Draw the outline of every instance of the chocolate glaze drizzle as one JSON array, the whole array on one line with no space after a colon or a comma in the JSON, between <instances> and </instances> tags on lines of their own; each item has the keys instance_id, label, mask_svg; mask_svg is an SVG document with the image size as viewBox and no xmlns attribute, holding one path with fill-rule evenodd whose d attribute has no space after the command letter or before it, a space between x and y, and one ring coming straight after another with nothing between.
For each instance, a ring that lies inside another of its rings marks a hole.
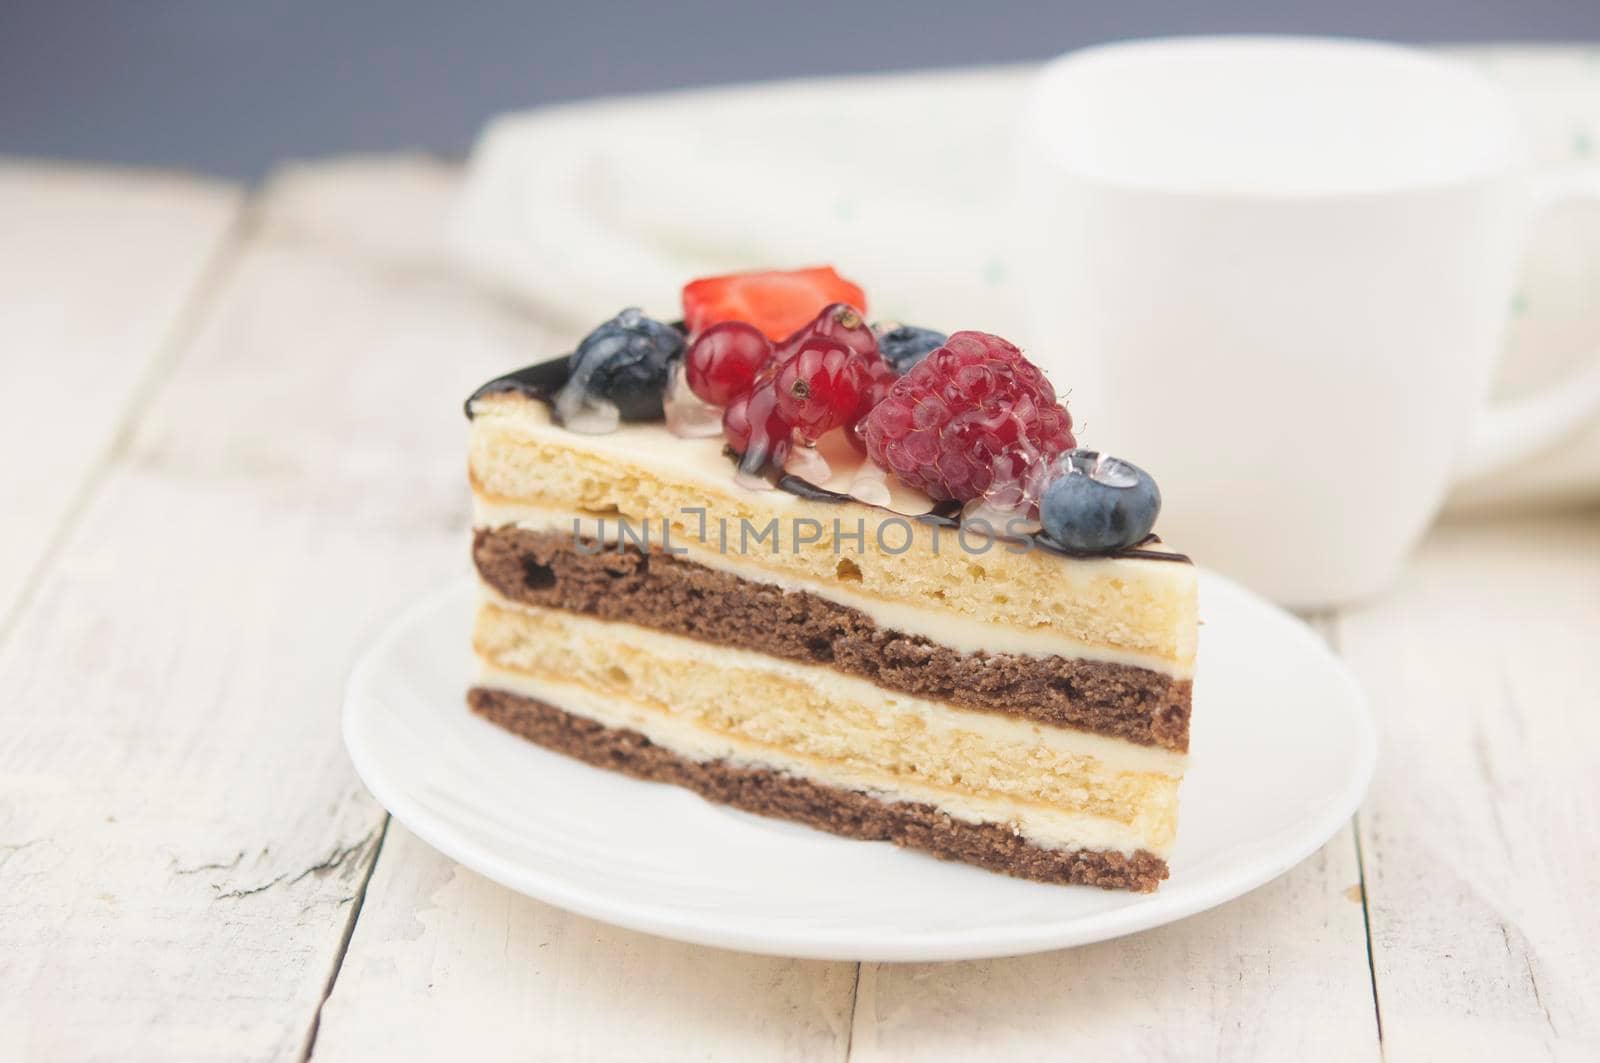
<instances>
[{"instance_id":1,"label":"chocolate glaze drizzle","mask_svg":"<svg viewBox=\"0 0 1600 1063\"><path fill-rule=\"evenodd\" d=\"M777 489L807 500L832 504L859 502L850 495L825 489L799 477L787 473L778 477L774 484ZM733 454L735 463L740 456Z\"/></svg>"},{"instance_id":2,"label":"chocolate glaze drizzle","mask_svg":"<svg viewBox=\"0 0 1600 1063\"><path fill-rule=\"evenodd\" d=\"M464 403L465 416L470 420L474 417L472 406L477 399L495 394L514 392L539 401L550 403L570 376L568 355L563 356L530 366L490 381L477 388Z\"/></svg>"},{"instance_id":3,"label":"chocolate glaze drizzle","mask_svg":"<svg viewBox=\"0 0 1600 1063\"><path fill-rule=\"evenodd\" d=\"M513 392L549 404L569 378L568 356L561 356L491 380L474 391L465 402L464 411L469 420L474 417L472 406L477 399L492 395ZM1041 531L1022 537L995 535L996 541L1027 542L1061 556L1077 559L1142 559L1192 564L1192 559L1182 554L1145 548L1162 543L1160 537L1152 533L1130 547L1104 554L1069 551ZM776 489L809 501L831 504L855 504L878 508L846 494L825 489L791 474L783 473L774 480ZM962 505L958 501L937 502L930 512L909 519L945 528L959 528ZM724 448L736 464L739 456Z\"/></svg>"}]
</instances>

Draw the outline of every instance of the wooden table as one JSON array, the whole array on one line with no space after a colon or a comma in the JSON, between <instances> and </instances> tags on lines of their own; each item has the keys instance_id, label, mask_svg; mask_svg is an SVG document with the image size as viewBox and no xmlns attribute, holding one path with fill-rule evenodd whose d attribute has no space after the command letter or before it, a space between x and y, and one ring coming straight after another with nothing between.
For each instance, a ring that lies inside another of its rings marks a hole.
<instances>
[{"instance_id":1,"label":"wooden table","mask_svg":"<svg viewBox=\"0 0 1600 1063\"><path fill-rule=\"evenodd\" d=\"M488 376L557 351L570 339L459 280L442 249L457 170L428 160L387 158L286 167L256 192L191 178L14 164L0 166L0 853L0 1059L722 1060L1361 1059L1600 1057L1600 543L1597 512L1438 527L1390 597L1316 621L1369 688L1382 734L1382 765L1359 818L1290 875L1212 912L1119 942L1021 959L936 966L807 962L736 955L609 928L506 891L434 852L387 816L356 779L338 736L342 682L357 650L406 602L466 570L462 395Z\"/></svg>"}]
</instances>

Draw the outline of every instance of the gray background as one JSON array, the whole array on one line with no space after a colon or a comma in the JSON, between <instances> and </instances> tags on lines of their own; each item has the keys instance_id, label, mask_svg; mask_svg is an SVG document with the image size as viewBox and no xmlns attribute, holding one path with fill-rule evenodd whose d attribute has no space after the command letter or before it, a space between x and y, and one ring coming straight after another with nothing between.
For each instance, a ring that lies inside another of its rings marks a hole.
<instances>
[{"instance_id":1,"label":"gray background","mask_svg":"<svg viewBox=\"0 0 1600 1063\"><path fill-rule=\"evenodd\" d=\"M421 149L462 154L485 118L498 111L552 101L710 83L1042 58L1074 47L1120 37L1203 32L1295 32L1374 36L1406 41L1600 41L1600 0L1234 0L1212 5L1145 0L1042 4L803 0L773 5L727 0L609 3L441 3L237 2L233 0L148 0L98 3L0 0L0 153L192 168L253 179L278 159L361 150Z\"/></svg>"}]
</instances>

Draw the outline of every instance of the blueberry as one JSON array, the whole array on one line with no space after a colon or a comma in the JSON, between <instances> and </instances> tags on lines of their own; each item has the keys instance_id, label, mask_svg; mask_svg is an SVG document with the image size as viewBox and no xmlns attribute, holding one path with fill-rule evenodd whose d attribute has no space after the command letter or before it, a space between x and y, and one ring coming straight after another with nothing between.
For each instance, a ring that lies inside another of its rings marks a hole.
<instances>
[{"instance_id":1,"label":"blueberry","mask_svg":"<svg viewBox=\"0 0 1600 1063\"><path fill-rule=\"evenodd\" d=\"M1089 450L1077 449L1065 453L1055 462L1056 476L1045 489L1040 504L1040 519L1048 536L1068 551L1083 553L1109 553L1133 546L1149 536L1161 507L1160 491L1148 473L1130 463Z\"/></svg>"},{"instance_id":2,"label":"blueberry","mask_svg":"<svg viewBox=\"0 0 1600 1063\"><path fill-rule=\"evenodd\" d=\"M636 308L628 308L590 332L568 358L570 377L554 403L564 425L577 432L601 433L613 430L619 421L652 421L664 418L662 402L671 360L679 355L684 345L684 334L670 325L646 317Z\"/></svg>"},{"instance_id":3,"label":"blueberry","mask_svg":"<svg viewBox=\"0 0 1600 1063\"><path fill-rule=\"evenodd\" d=\"M904 375L928 354L945 343L948 336L937 331L891 323L875 323L872 330L877 333L880 353L899 375Z\"/></svg>"}]
</instances>

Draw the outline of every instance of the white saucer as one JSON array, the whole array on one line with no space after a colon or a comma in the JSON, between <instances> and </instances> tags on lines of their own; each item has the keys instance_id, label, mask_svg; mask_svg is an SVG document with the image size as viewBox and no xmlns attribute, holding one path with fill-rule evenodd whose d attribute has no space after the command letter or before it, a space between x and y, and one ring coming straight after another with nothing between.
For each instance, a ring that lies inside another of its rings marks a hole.
<instances>
[{"instance_id":1,"label":"white saucer","mask_svg":"<svg viewBox=\"0 0 1600 1063\"><path fill-rule=\"evenodd\" d=\"M1152 895L1031 883L898 849L889 843L855 841L722 808L676 787L633 780L575 762L508 734L470 714L463 701L470 674L469 634L475 589L465 581L419 603L396 621L359 660L348 685L343 727L350 756L369 789L406 826L441 852L511 889L595 919L684 941L776 955L854 960L927 961L1005 956L1088 943L1154 927L1218 905L1274 878L1319 848L1357 808L1375 764L1375 737L1363 696L1348 671L1304 624L1222 578L1204 572L1200 586L1203 623L1192 732L1192 764L1183 786L1180 828L1169 879Z\"/></svg>"}]
</instances>

